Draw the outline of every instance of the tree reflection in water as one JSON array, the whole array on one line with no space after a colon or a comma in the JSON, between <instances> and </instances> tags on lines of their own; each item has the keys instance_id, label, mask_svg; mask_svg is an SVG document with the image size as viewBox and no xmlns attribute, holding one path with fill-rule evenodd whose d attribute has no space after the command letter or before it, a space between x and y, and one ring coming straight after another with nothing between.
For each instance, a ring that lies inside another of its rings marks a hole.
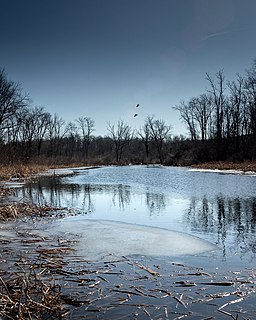
<instances>
[{"instance_id":1,"label":"tree reflection in water","mask_svg":"<svg viewBox=\"0 0 256 320\"><path fill-rule=\"evenodd\" d=\"M156 193L146 192L146 204L148 208L150 215L157 214L159 214L165 209L166 205L166 196L162 193Z\"/></svg>"},{"instance_id":2,"label":"tree reflection in water","mask_svg":"<svg viewBox=\"0 0 256 320\"><path fill-rule=\"evenodd\" d=\"M130 187L125 185L119 184L117 185L111 185L111 189L113 190L112 202L114 206L116 206L118 202L118 206L120 210L125 210L125 207L130 204L131 200L131 194Z\"/></svg>"},{"instance_id":3,"label":"tree reflection in water","mask_svg":"<svg viewBox=\"0 0 256 320\"><path fill-rule=\"evenodd\" d=\"M61 208L77 208L79 203L79 209L85 212L92 212L94 208L91 197L91 187L89 184L85 185L73 184L66 184L62 183L61 178L57 176L50 177L44 177L40 178L37 182L33 182L28 184L20 189L16 190L16 195L17 197L26 199L34 203L42 205L47 205L52 207Z\"/></svg>"},{"instance_id":4,"label":"tree reflection in water","mask_svg":"<svg viewBox=\"0 0 256 320\"><path fill-rule=\"evenodd\" d=\"M182 207L177 206L177 199L182 199L173 197L171 193L165 192L159 192L148 187L144 189L136 188L131 185L118 183L101 184L79 183L69 183L62 177L55 176L53 177L42 177L36 182L31 183L21 188L16 190L16 194L19 199L27 199L36 204L48 205L54 207L69 208L73 208L79 213L91 213L93 218L114 219L133 223L150 224L152 220L156 226L167 228L166 222L171 229L175 225L180 232L186 229L189 233L201 235L205 238L218 244L222 249L223 256L227 256L227 250L244 255L252 254L256 256L256 197L237 197L225 195L222 193L210 195L210 193L200 196L200 194L191 195L187 194L182 200ZM118 214L125 211L125 215ZM135 214L134 208L138 208ZM114 216L113 211L117 212Z\"/></svg>"},{"instance_id":5,"label":"tree reflection in water","mask_svg":"<svg viewBox=\"0 0 256 320\"><path fill-rule=\"evenodd\" d=\"M256 198L247 199L223 197L222 195L219 195L214 199L209 200L205 197L199 199L195 197L191 198L190 204L188 209L185 213L185 223L190 226L191 229L199 233L213 234L217 234L217 244L220 245L223 251L223 256L226 256L227 237L233 238L233 243L230 244L234 250L238 250L242 252L242 254L246 254L250 252L256 254L256 241L255 237L256 233L256 229L255 225L256 221Z\"/></svg>"},{"instance_id":6,"label":"tree reflection in water","mask_svg":"<svg viewBox=\"0 0 256 320\"><path fill-rule=\"evenodd\" d=\"M55 177L51 179L47 178L42 178L37 182L31 183L24 187L16 191L17 196L28 199L32 202L37 204L46 205L58 208L61 207L78 208L88 213L95 211L95 207L93 197L96 194L107 194L111 195L113 207L118 207L120 211L125 211L132 201L132 194L131 187L123 184L114 185L110 184L104 185L78 184L66 184L61 181L60 177ZM160 214L162 210L164 210L166 206L166 195L162 193L145 192L145 202L150 215L156 214Z\"/></svg>"}]
</instances>

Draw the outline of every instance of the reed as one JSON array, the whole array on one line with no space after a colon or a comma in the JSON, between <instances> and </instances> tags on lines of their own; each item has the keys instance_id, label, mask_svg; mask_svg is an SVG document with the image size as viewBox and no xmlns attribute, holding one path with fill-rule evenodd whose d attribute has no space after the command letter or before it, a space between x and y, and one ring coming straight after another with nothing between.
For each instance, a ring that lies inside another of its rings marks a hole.
<instances>
[{"instance_id":1,"label":"reed","mask_svg":"<svg viewBox=\"0 0 256 320\"><path fill-rule=\"evenodd\" d=\"M26 179L32 175L37 174L46 170L50 168L50 167L45 165L31 164L27 165L21 164L17 164L15 165L5 166L1 166L0 169L0 181L8 181L13 179L17 179L21 180L22 179Z\"/></svg>"}]
</instances>

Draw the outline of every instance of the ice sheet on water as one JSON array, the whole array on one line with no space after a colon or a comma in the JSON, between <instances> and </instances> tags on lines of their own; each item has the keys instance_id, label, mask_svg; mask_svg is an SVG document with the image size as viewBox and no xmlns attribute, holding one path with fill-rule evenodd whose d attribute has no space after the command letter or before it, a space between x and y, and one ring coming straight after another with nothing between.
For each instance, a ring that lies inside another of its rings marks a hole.
<instances>
[{"instance_id":1,"label":"ice sheet on water","mask_svg":"<svg viewBox=\"0 0 256 320\"><path fill-rule=\"evenodd\" d=\"M67 219L60 224L59 231L70 232L79 234L80 238L78 244L78 252L89 260L97 260L110 255L116 256L131 255L168 256L193 255L217 249L215 245L209 242L194 236L183 233L160 228L118 222L98 220L75 220L71 221Z\"/></svg>"},{"instance_id":2,"label":"ice sheet on water","mask_svg":"<svg viewBox=\"0 0 256 320\"><path fill-rule=\"evenodd\" d=\"M193 169L188 169L188 171L195 172L199 172L214 173L225 174L242 175L252 176L256 176L256 172L252 171L247 171L245 172L241 170L229 169L209 169L195 168L191 168Z\"/></svg>"}]
</instances>

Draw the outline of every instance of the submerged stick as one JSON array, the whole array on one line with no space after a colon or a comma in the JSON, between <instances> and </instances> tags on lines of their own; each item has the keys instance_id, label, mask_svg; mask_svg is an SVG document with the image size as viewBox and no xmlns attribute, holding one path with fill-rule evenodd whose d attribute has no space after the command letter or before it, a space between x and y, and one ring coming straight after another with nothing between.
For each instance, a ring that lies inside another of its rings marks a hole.
<instances>
[{"instance_id":1,"label":"submerged stick","mask_svg":"<svg viewBox=\"0 0 256 320\"><path fill-rule=\"evenodd\" d=\"M199 283L203 285L207 285L222 286L230 286L234 285L234 282L228 281L222 281L218 282L201 282Z\"/></svg>"},{"instance_id":2,"label":"submerged stick","mask_svg":"<svg viewBox=\"0 0 256 320\"><path fill-rule=\"evenodd\" d=\"M179 303L186 309L187 309L187 307L183 301L181 300L182 296L181 294L181 298L179 298L175 296L172 297Z\"/></svg>"},{"instance_id":3,"label":"submerged stick","mask_svg":"<svg viewBox=\"0 0 256 320\"><path fill-rule=\"evenodd\" d=\"M6 291L9 298L10 300L11 298L11 296L6 284L2 278L3 277L0 277L0 281L1 281Z\"/></svg>"},{"instance_id":4,"label":"submerged stick","mask_svg":"<svg viewBox=\"0 0 256 320\"><path fill-rule=\"evenodd\" d=\"M154 276L160 276L159 272L155 271L150 268L138 263L135 262L133 263L141 269L149 273Z\"/></svg>"}]
</instances>

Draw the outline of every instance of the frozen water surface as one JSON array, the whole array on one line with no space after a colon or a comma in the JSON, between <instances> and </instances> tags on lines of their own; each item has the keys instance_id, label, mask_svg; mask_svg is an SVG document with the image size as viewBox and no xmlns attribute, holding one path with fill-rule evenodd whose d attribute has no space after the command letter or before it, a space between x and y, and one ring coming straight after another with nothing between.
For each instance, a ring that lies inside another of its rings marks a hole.
<instances>
[{"instance_id":1,"label":"frozen water surface","mask_svg":"<svg viewBox=\"0 0 256 320\"><path fill-rule=\"evenodd\" d=\"M79 236L78 248L78 253L90 260L98 260L110 255L118 256L129 255L167 256L193 255L214 250L218 247L209 242L194 236L179 232L172 231L160 228L144 226L134 224L122 223L101 220L97 221L89 220L81 220L77 219L73 220L68 219L60 224L57 230L67 232L76 232Z\"/></svg>"},{"instance_id":2,"label":"frozen water surface","mask_svg":"<svg viewBox=\"0 0 256 320\"><path fill-rule=\"evenodd\" d=\"M213 258L208 260L211 265L215 264L222 268L230 266L255 266L256 255L256 178L253 174L245 175L237 172L201 171L175 167L124 166L120 167L111 166L91 169L90 171L87 167L56 171L49 177L42 176L39 180L15 190L18 201L28 199L35 203L52 206L70 208L76 212L78 216L60 220L55 227L64 232L79 233L79 250L92 254L97 251L98 256L112 253L117 254L168 255L183 254L183 256L197 254L206 250L206 240L220 248L208 254ZM187 243L181 251L181 243Z\"/></svg>"}]
</instances>

